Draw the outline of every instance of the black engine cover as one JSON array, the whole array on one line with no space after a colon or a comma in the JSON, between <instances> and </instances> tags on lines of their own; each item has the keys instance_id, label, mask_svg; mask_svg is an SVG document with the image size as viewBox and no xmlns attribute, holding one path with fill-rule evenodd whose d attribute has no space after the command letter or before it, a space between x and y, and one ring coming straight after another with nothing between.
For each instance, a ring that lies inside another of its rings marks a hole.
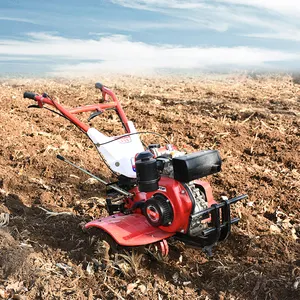
<instances>
[{"instance_id":1,"label":"black engine cover","mask_svg":"<svg viewBox=\"0 0 300 300\"><path fill-rule=\"evenodd\" d=\"M203 150L205 151L200 151L175 158L172 160L173 164L174 172L174 179L181 182L189 182L193 180L201 178L221 171L221 166L222 162L218 150Z\"/></svg>"}]
</instances>

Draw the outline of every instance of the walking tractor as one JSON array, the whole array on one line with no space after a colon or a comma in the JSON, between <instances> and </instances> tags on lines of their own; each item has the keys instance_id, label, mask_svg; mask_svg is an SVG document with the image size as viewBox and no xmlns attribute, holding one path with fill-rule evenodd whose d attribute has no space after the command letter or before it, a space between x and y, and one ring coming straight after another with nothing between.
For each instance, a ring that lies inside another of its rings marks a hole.
<instances>
[{"instance_id":1,"label":"walking tractor","mask_svg":"<svg viewBox=\"0 0 300 300\"><path fill-rule=\"evenodd\" d=\"M23 97L35 100L36 104L28 107L43 108L46 104L55 108L55 112L66 118L89 137L110 169L117 174L118 182L108 183L87 171L75 165L64 157L57 155L59 159L66 162L79 169L106 185L107 189L106 205L109 216L94 220L84 225L88 229L96 229L110 237L113 241L122 246L131 246L154 245L160 251L163 256L168 254L169 250L167 239L172 237L194 247L200 248L209 253L213 245L227 238L231 230L231 225L238 222L240 218L231 216L231 205L248 197L243 195L230 199L223 197L218 203L214 200L211 187L209 183L200 179L221 171L221 159L218 150L204 150L189 154L180 151L166 140L166 145L154 144L145 146L140 139L140 134L145 133L136 131L133 123L128 120L115 94L109 89L100 83L96 83L95 87L102 93L102 97L97 104L68 109L52 99L46 94L40 95L30 92L25 92ZM79 120L75 115L85 112L91 112L88 121L102 114L108 109L116 112L126 132L122 135L109 137Z\"/></svg>"}]
</instances>

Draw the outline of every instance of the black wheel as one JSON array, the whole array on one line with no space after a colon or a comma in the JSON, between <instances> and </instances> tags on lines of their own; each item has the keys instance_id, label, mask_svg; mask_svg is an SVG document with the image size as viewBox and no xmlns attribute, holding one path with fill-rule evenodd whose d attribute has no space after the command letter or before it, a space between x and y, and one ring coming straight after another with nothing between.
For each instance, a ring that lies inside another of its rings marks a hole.
<instances>
[{"instance_id":1,"label":"black wheel","mask_svg":"<svg viewBox=\"0 0 300 300\"><path fill-rule=\"evenodd\" d=\"M144 213L148 221L151 225L155 227L162 226L170 226L173 220L173 210L169 200L163 195L159 194L156 194L150 199L145 202Z\"/></svg>"}]
</instances>

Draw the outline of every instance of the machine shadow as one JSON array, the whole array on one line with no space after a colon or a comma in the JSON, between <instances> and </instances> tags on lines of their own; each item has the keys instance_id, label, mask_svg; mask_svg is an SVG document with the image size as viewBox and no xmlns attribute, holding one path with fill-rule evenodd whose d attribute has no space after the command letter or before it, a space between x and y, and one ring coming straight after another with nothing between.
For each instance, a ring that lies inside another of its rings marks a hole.
<instances>
[{"instance_id":1,"label":"machine shadow","mask_svg":"<svg viewBox=\"0 0 300 300\"><path fill-rule=\"evenodd\" d=\"M54 249L60 249L67 252L69 257L79 263L92 253L89 241L89 237L87 233L83 231L83 225L90 220L86 217L82 216L63 214L49 215L39 207L34 205L30 207L26 206L16 194L8 194L5 198L5 206L10 210L11 218L9 225L16 239L20 239L24 236L31 241L33 241L32 245L35 250L41 250L47 246Z\"/></svg>"}]
</instances>

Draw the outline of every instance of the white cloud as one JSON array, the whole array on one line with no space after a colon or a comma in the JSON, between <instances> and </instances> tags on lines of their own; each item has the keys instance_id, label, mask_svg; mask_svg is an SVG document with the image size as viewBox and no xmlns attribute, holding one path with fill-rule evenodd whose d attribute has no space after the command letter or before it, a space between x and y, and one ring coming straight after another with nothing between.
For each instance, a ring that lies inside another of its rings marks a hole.
<instances>
[{"instance_id":1,"label":"white cloud","mask_svg":"<svg viewBox=\"0 0 300 300\"><path fill-rule=\"evenodd\" d=\"M228 3L231 4L242 5L259 8L263 8L272 11L276 12L280 14L285 14L295 16L300 16L300 10L299 1L297 0L214 0L214 2Z\"/></svg>"},{"instance_id":2,"label":"white cloud","mask_svg":"<svg viewBox=\"0 0 300 300\"><path fill-rule=\"evenodd\" d=\"M299 41L300 43L300 32L298 31L283 31L285 32L267 33L256 33L244 35L245 36L258 38L265 39L273 39L288 40Z\"/></svg>"},{"instance_id":3,"label":"white cloud","mask_svg":"<svg viewBox=\"0 0 300 300\"><path fill-rule=\"evenodd\" d=\"M28 19L23 18L7 17L0 16L0 21L2 20L6 21L19 22L28 23L35 24L39 24L38 22Z\"/></svg>"},{"instance_id":4,"label":"white cloud","mask_svg":"<svg viewBox=\"0 0 300 300\"><path fill-rule=\"evenodd\" d=\"M19 56L21 57L9 56L0 56L0 62L3 61L1 62L14 61L30 61L37 60L31 57L25 57Z\"/></svg>"},{"instance_id":5,"label":"white cloud","mask_svg":"<svg viewBox=\"0 0 300 300\"><path fill-rule=\"evenodd\" d=\"M168 29L182 29L183 27L190 30L199 29L198 25L195 29L195 25L188 22L158 22L136 21L131 21L127 23L126 22L126 26L124 26L124 22L105 22L105 28L108 29L113 29L121 31L134 32L138 32L151 29L151 30ZM106 32L104 33L97 33L93 32L88 34L93 35L105 35L110 34Z\"/></svg>"},{"instance_id":6,"label":"white cloud","mask_svg":"<svg viewBox=\"0 0 300 300\"><path fill-rule=\"evenodd\" d=\"M167 15L182 20L186 21L198 28L205 28L221 32L231 29L238 29L244 31L238 34L253 37L258 35L249 34L249 31L257 32L266 38L279 38L298 41L297 37L300 27L300 9L299 0L212 0L208 1L202 0L111 0L113 3L134 9L147 10ZM290 34L284 34L287 30Z\"/></svg>"},{"instance_id":7,"label":"white cloud","mask_svg":"<svg viewBox=\"0 0 300 300\"><path fill-rule=\"evenodd\" d=\"M126 73L142 72L150 72L159 69L171 69L175 70L186 69L203 69L212 68L215 70L226 67L243 68L260 68L270 62L290 61L300 59L300 54L265 49L245 47L191 47L164 45L152 45L144 43L132 41L127 36L117 35L100 37L98 40L92 39L85 40L79 39L70 39L52 35L45 33L30 33L30 41L5 40L0 43L0 56L13 57L50 58L59 64L63 58L65 64L54 66L54 70L59 73L64 73L68 72L81 74L84 72L99 72L108 70Z\"/></svg>"},{"instance_id":8,"label":"white cloud","mask_svg":"<svg viewBox=\"0 0 300 300\"><path fill-rule=\"evenodd\" d=\"M168 8L185 9L189 9L202 8L206 6L204 1L195 1L191 0L187 1L183 0L111 0L113 3L128 7L140 9L149 9L149 10L153 9L153 10L161 8Z\"/></svg>"},{"instance_id":9,"label":"white cloud","mask_svg":"<svg viewBox=\"0 0 300 300\"><path fill-rule=\"evenodd\" d=\"M256 8L262 8L277 12L284 14L299 15L300 13L299 0L234 0L211 0L207 1L203 0L111 0L113 3L128 7L139 9L156 10L168 8L175 9L201 9L219 5L220 4L231 4Z\"/></svg>"}]
</instances>

